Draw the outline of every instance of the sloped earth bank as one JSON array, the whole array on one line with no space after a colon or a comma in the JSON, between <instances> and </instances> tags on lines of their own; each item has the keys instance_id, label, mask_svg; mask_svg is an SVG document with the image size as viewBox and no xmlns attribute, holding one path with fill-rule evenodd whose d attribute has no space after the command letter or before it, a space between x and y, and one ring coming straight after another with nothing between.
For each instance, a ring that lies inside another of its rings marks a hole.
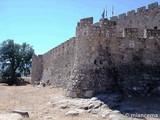
<instances>
[{"instance_id":1,"label":"sloped earth bank","mask_svg":"<svg viewBox=\"0 0 160 120\"><path fill-rule=\"evenodd\" d=\"M34 87L29 85L27 86L4 86L0 85L0 120L21 120L19 119L28 120L137 120L141 119L148 120L159 120L160 118L157 118L157 115L160 114L160 109L159 105L160 99L157 97L153 98L149 97L144 99L140 98L125 98L123 102L120 100L120 96L117 94L110 94L106 95L102 94L92 98L91 99L69 98L65 96L65 90L58 88L45 87L38 86ZM12 113L13 110L18 110L27 111L29 114L29 118L23 118L15 113ZM140 118L127 117L133 115ZM147 114L150 117L144 118ZM157 114L155 116L152 114Z\"/></svg>"}]
</instances>

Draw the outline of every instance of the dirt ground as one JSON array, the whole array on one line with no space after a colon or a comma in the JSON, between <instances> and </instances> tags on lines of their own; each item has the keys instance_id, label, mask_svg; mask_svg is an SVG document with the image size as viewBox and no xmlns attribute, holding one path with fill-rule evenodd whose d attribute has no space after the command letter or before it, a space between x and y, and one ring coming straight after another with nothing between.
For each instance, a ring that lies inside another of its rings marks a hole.
<instances>
[{"instance_id":1,"label":"dirt ground","mask_svg":"<svg viewBox=\"0 0 160 120\"><path fill-rule=\"evenodd\" d=\"M95 117L94 115L89 117L89 119L87 115L76 116L72 117L68 116L64 116L67 111L63 110L58 110L54 109L54 106L49 105L49 102L55 97L59 97L64 96L65 92L63 89L58 89L47 87L44 88L40 87L34 87L30 85L26 85L28 86L0 86L0 113L11 113L12 111L13 110L18 109L26 111L28 111L31 120L84 120L84 116L85 118L85 120L92 120L92 119L96 120L100 120L100 119Z\"/></svg>"},{"instance_id":2,"label":"dirt ground","mask_svg":"<svg viewBox=\"0 0 160 120\"><path fill-rule=\"evenodd\" d=\"M73 99L65 97L65 90L59 88L43 87L34 87L30 85L24 86L1 86L0 84L0 112L1 114L6 113L11 113L12 111L13 110L18 109L26 111L30 112L29 113L30 118L26 119L25 117L25 120L111 120L108 118L103 118L100 116L96 114L86 113L80 114L77 116L68 116L64 115L71 109L60 109L60 106L61 104L72 100L73 102L79 99ZM131 120L131 118L128 119ZM73 106L72 109L74 108ZM119 119L114 119L117 120ZM154 119L157 120L159 119Z\"/></svg>"}]
</instances>

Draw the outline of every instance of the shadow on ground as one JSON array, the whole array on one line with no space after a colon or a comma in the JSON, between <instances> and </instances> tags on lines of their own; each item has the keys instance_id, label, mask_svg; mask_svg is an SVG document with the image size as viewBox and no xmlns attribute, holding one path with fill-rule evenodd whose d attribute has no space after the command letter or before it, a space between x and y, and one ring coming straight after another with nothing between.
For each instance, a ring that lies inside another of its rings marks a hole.
<instances>
[{"instance_id":1,"label":"shadow on ground","mask_svg":"<svg viewBox=\"0 0 160 120\"><path fill-rule=\"evenodd\" d=\"M122 96L116 93L114 94L101 94L96 96L96 97L107 105L113 110L117 110L121 112L121 113L125 115L139 118L143 118L143 116L152 115L149 117L159 117L160 119L160 105L159 107L160 101L160 95L156 95L140 97L134 97Z\"/></svg>"},{"instance_id":2,"label":"shadow on ground","mask_svg":"<svg viewBox=\"0 0 160 120\"><path fill-rule=\"evenodd\" d=\"M17 86L22 86L30 84L31 83L22 78L17 78L17 79L13 81L14 80L8 79L4 79L0 81L0 83L4 84L6 86L14 86L12 85Z\"/></svg>"}]
</instances>

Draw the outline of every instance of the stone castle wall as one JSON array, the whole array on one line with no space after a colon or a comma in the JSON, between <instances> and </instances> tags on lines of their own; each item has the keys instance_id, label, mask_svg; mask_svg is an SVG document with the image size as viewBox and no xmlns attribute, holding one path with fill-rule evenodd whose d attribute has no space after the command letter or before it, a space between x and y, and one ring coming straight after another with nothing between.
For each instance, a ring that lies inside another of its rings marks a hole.
<instances>
[{"instance_id":1,"label":"stone castle wall","mask_svg":"<svg viewBox=\"0 0 160 120\"><path fill-rule=\"evenodd\" d=\"M51 50L42 56L39 63L39 58L33 59L33 64L32 81L39 80L43 81L46 84L51 84L56 87L67 87L67 95L73 97L90 97L96 94L109 92L120 91L127 94L143 94L160 93L160 35L160 9L158 3L153 3L148 6L148 10L146 7L138 8L137 12L133 11L128 12L127 15L123 14L118 17L112 17L111 20L106 19L102 19L97 23L93 23L93 17L82 19L78 22L76 30L76 37L70 40ZM38 77L37 70L39 74ZM42 69L40 72L40 68Z\"/></svg>"},{"instance_id":2,"label":"stone castle wall","mask_svg":"<svg viewBox=\"0 0 160 120\"><path fill-rule=\"evenodd\" d=\"M116 21L117 22L116 31L117 31L116 33L118 37L122 37L123 28L138 28L139 30L139 37L144 37L142 36L143 34L143 30L146 29L152 29L157 26L159 29L160 27L160 23L159 25L160 17L160 5L157 4L159 3L154 3L149 5L148 4L148 9L144 6L140 8L137 9L137 13L135 10L132 10L126 13L120 14L122 15L112 17L110 18L112 21Z\"/></svg>"},{"instance_id":3,"label":"stone castle wall","mask_svg":"<svg viewBox=\"0 0 160 120\"><path fill-rule=\"evenodd\" d=\"M94 94L105 92L108 88L108 91L112 89L112 85L109 83L112 83L112 79L109 79L107 73L106 69L108 68L108 60L107 56L108 44L110 37L113 37L113 33L112 36L108 33L110 32L114 32L115 30L115 22L110 21L106 19L104 20L100 20L99 24L93 24L93 18L88 18L86 19L82 19L78 24L76 33L76 53L74 67L73 72L72 70L70 81L68 85L68 96L77 97L77 96L82 97L92 96Z\"/></svg>"},{"instance_id":4,"label":"stone castle wall","mask_svg":"<svg viewBox=\"0 0 160 120\"><path fill-rule=\"evenodd\" d=\"M75 39L74 37L69 40L63 43L55 48L54 48L43 55L42 56L43 64L43 68L41 67L42 72L39 72L39 74L38 79L35 80L41 81L46 84L51 85L57 87L62 87L66 88L71 72L71 70L73 66L74 60L73 60L75 52ZM37 76L36 72L38 72L38 70L33 70L37 67L35 66L33 66L32 76L34 74L36 78ZM39 66L38 65L39 63L37 59L33 59L33 63L31 64ZM31 78L34 80L34 77Z\"/></svg>"},{"instance_id":5,"label":"stone castle wall","mask_svg":"<svg viewBox=\"0 0 160 120\"><path fill-rule=\"evenodd\" d=\"M33 85L34 83L41 80L43 69L43 57L42 59L43 56L42 55L38 55L38 56L34 54L32 57L32 72L31 81Z\"/></svg>"},{"instance_id":6,"label":"stone castle wall","mask_svg":"<svg viewBox=\"0 0 160 120\"><path fill-rule=\"evenodd\" d=\"M139 58L143 64L148 65L158 65L160 61L159 59L160 55L159 53L160 47L160 42L159 38L160 34L160 30L148 29L144 30L144 38L141 38L137 37L137 36L139 32L138 28L125 28L123 33L124 37L117 37L111 41L110 46L111 52L111 56L113 57L115 64L128 64L132 62L134 62L134 57L139 57Z\"/></svg>"},{"instance_id":7,"label":"stone castle wall","mask_svg":"<svg viewBox=\"0 0 160 120\"><path fill-rule=\"evenodd\" d=\"M111 55L113 63L114 63L116 75L118 76L118 84L121 89L122 90L127 92L127 94L140 94L144 95L146 94L150 94L154 92L158 92L160 87L160 59L160 34L159 30L151 30L149 29L145 30L144 33L145 38L137 38L136 35L134 36L131 35L131 31L134 34L138 34L138 29L134 28L128 28L128 29L124 31L125 36L123 37L117 37L116 39L112 40L111 47ZM154 85L154 89L152 89L153 87Z\"/></svg>"}]
</instances>

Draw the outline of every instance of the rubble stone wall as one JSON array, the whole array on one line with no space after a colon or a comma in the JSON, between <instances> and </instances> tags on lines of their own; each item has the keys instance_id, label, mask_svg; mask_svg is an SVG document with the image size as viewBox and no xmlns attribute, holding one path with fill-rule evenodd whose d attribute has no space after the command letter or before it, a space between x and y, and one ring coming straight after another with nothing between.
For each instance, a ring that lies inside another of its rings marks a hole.
<instances>
[{"instance_id":1,"label":"rubble stone wall","mask_svg":"<svg viewBox=\"0 0 160 120\"><path fill-rule=\"evenodd\" d=\"M145 95L155 93L160 93L160 25L160 7L157 3L153 3L148 6L148 10L146 7L138 8L137 12L131 11L126 14L119 15L119 17L114 16L110 20L106 19L100 19L100 21L94 24L92 17L88 18L81 19L78 23L76 29L76 37L73 38L46 53L40 57L33 57L33 64L32 81L41 80L46 84L51 85L57 87L67 87L67 95L73 97L90 97L96 94L101 93L105 93L118 91L122 93L139 95L141 94Z\"/></svg>"},{"instance_id":2,"label":"rubble stone wall","mask_svg":"<svg viewBox=\"0 0 160 120\"><path fill-rule=\"evenodd\" d=\"M141 95L139 94L145 95L154 93L159 93L160 83L160 58L159 60L160 54L160 35L156 34L151 34L150 32L154 33L158 33L160 31L158 30L147 30L149 29L145 30L149 32L145 33L147 37L145 38L137 38L136 36L128 37L129 36L133 29L129 31L126 31L130 33L126 33L124 34L130 34L128 35L124 37L118 37L112 41L112 45L113 43L115 45L109 48L113 49L111 51L112 60L115 67L115 71L118 78L118 84L119 86L125 93L130 94ZM135 34L135 30L134 33L132 34Z\"/></svg>"},{"instance_id":3,"label":"rubble stone wall","mask_svg":"<svg viewBox=\"0 0 160 120\"><path fill-rule=\"evenodd\" d=\"M37 80L40 82L41 80L44 84L49 85L51 85L55 87L62 87L66 88L71 72L73 65L75 50L75 39L74 37L69 40L63 43L55 48L52 49L43 55L42 56L43 64L43 68L41 68L41 73L40 71L38 76L37 76L34 71L36 70L38 74L38 68L39 64L38 59L33 59L33 63L32 64L37 66L33 66L32 69L33 69L32 74L35 77L31 77L34 79L34 78L38 77L39 79L35 79L35 81Z\"/></svg>"},{"instance_id":4,"label":"rubble stone wall","mask_svg":"<svg viewBox=\"0 0 160 120\"><path fill-rule=\"evenodd\" d=\"M155 3L153 3L149 5L148 4L148 8L145 6L142 7L137 9L137 11L133 10L130 11L126 13L124 13L118 16L114 16L110 18L112 20L117 22L116 31L117 31L116 33L118 37L122 37L123 28L138 28L139 30L139 37L142 37L143 33L143 30L146 29L154 29L152 28L156 27L160 29L160 4L159 6L157 2Z\"/></svg>"},{"instance_id":5,"label":"rubble stone wall","mask_svg":"<svg viewBox=\"0 0 160 120\"><path fill-rule=\"evenodd\" d=\"M34 84L36 83L34 82L40 81L42 76L43 68L43 60L42 55L38 55L38 56L34 54L32 57L32 70L31 83Z\"/></svg>"}]
</instances>

